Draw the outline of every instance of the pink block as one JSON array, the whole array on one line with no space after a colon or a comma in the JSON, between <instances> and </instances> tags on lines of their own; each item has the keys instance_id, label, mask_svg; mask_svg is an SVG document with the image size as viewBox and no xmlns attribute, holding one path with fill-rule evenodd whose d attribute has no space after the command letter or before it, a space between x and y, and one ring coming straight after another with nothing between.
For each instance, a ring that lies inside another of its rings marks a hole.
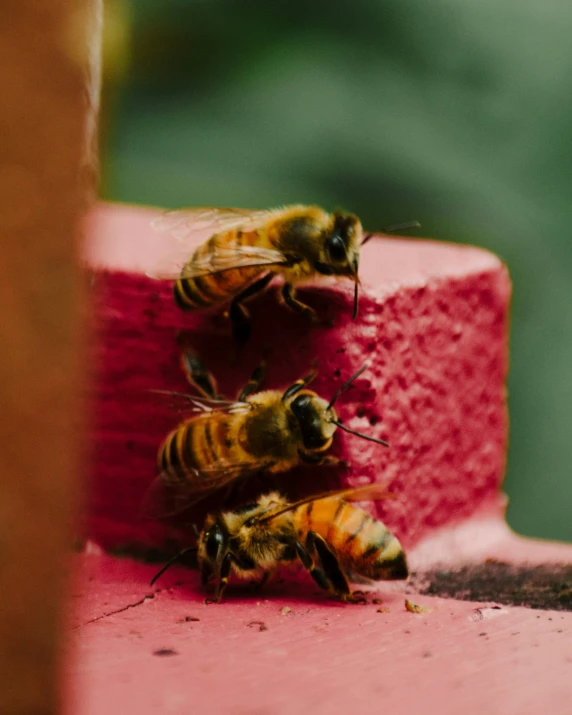
<instances>
[{"instance_id":1,"label":"pink block","mask_svg":"<svg viewBox=\"0 0 572 715\"><path fill-rule=\"evenodd\" d=\"M139 503L154 474L155 451L165 435L177 422L177 415L152 400L146 388L185 389L174 338L181 326L194 330L197 348L214 371L224 394L233 395L267 349L269 364L268 386L282 387L306 372L316 356L321 366L315 389L327 397L367 359L371 367L340 400L339 414L349 426L391 441L388 450L338 432L334 451L353 463L349 473L304 468L278 478L288 494L307 493L331 486L380 480L399 497L373 506L406 545L413 578L409 583L375 583L364 605L343 604L328 599L305 574L296 579L289 569L262 592L232 582L224 604L206 605L195 572L174 566L152 589L148 584L158 567L107 557L94 548L74 559L75 580L67 644L66 712L72 715L101 715L114 712L281 715L361 712L532 715L545 710L558 715L570 713L571 613L499 605L525 602L563 609L568 602L572 546L530 541L512 535L503 520L502 482L506 445L507 310L511 287L505 267L493 256L478 249L411 240L380 238L364 247L360 317L351 323L351 285L322 283L304 291L307 301L335 319L333 329L312 328L277 304L272 292L252 304L255 335L239 359L234 360L226 321L218 315L183 315L172 303L170 286L144 277L166 251L161 239L148 227L154 211L102 205L88 217L86 259L95 270L94 294L99 335L93 347L96 360L93 474L86 527L88 535L106 547L173 548L189 538L184 530L140 518ZM477 569L450 592L465 598L484 568L490 599L469 601L432 597L418 593L448 572L457 583L467 567ZM403 605L406 597L429 610L410 614Z\"/></svg>"},{"instance_id":2,"label":"pink block","mask_svg":"<svg viewBox=\"0 0 572 715\"><path fill-rule=\"evenodd\" d=\"M145 277L166 252L165 240L149 226L154 210L102 204L88 217L85 258L94 271L94 299L99 332L92 351L96 368L93 389L93 469L86 530L89 536L107 548L152 546L170 550L189 538L174 526L142 519L139 505L155 474L155 453L164 436L178 423L178 415L146 392L148 388L186 390L175 339L178 329L190 328L196 337L196 348L217 377L221 393L233 397L266 352L269 365L266 387L281 388L306 373L317 357L320 371L313 389L329 398L345 379L367 361L371 366L339 402L339 414L348 426L390 441L389 450L338 431L333 452L352 462L350 471L304 468L277 477L287 494L297 495L335 486L381 481L399 497L373 507L408 548L441 527L458 523L473 515L499 511L504 502L499 490L504 472L507 435L506 391L508 308L511 286L506 268L494 255L476 248L419 240L379 237L362 249L360 315L351 322L352 283L326 279L301 291L302 298L333 320L334 328L313 327L278 303L273 290L250 303L254 326L252 339L238 359L234 358L228 323L220 314L183 314L173 303L170 284ZM200 520L205 508L216 503L213 499L193 515ZM251 483L252 494L262 485Z\"/></svg>"}]
</instances>

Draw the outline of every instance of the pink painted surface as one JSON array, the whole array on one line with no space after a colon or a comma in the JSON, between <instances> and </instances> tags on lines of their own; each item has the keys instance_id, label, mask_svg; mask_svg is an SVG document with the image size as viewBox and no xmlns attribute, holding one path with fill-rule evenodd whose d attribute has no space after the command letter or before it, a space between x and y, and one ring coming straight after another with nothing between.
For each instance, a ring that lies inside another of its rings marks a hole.
<instances>
[{"instance_id":1,"label":"pink painted surface","mask_svg":"<svg viewBox=\"0 0 572 715\"><path fill-rule=\"evenodd\" d=\"M99 334L93 350L96 374L93 390L93 463L86 534L106 547L153 546L171 550L189 538L187 533L165 524L142 519L139 505L152 478L157 447L179 417L146 392L147 388L187 389L179 367L175 334L181 327L192 328L198 351L217 376L222 394L235 395L265 351L269 360L267 387L283 387L307 372L314 358L319 358L320 372L314 389L327 397L367 359L371 367L339 401L339 414L349 426L389 440L390 450L338 432L333 451L352 462L348 472L306 468L279 477L284 491L293 496L337 485L382 480L399 498L378 504L375 509L408 547L441 526L456 523L477 512L497 511L503 503L498 491L504 474L507 428L505 381L507 366L507 320L510 284L506 269L497 258L479 249L418 240L380 238L370 242L363 250L360 314L355 322L350 321L352 284L339 282L334 290L327 281L303 291L304 299L334 320L334 328L313 327L277 303L273 291L249 304L253 317L253 338L239 358L233 357L228 322L219 314L183 314L172 302L171 285L150 279L144 275L171 248L149 226L154 210L100 205L87 221L85 257L94 270L94 297ZM200 508L192 517L202 520ZM252 492L262 487L252 483Z\"/></svg>"},{"instance_id":2,"label":"pink painted surface","mask_svg":"<svg viewBox=\"0 0 572 715\"><path fill-rule=\"evenodd\" d=\"M174 567L153 589L147 585L156 567L95 555L76 557L78 570L72 627L67 639L69 715L103 715L116 712L221 715L296 715L300 713L438 713L442 715L534 715L546 711L554 715L569 715L572 690L572 614L411 595L404 584L380 584L369 596L369 605L348 605L326 600L308 580L270 584L264 592L254 592L245 587L230 587L226 603L205 605L194 573ZM523 560L529 544L498 534L489 541L487 556ZM543 556L572 564L572 547L550 546ZM421 614L408 613L403 606L405 596L430 610ZM383 604L372 604L372 598L382 599Z\"/></svg>"}]
</instances>

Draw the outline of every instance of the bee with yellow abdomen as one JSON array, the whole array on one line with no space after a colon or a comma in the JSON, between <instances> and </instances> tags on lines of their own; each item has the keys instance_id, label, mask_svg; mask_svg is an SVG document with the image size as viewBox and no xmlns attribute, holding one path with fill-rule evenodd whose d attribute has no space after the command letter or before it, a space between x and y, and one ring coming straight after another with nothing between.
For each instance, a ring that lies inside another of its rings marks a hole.
<instances>
[{"instance_id":1,"label":"bee with yellow abdomen","mask_svg":"<svg viewBox=\"0 0 572 715\"><path fill-rule=\"evenodd\" d=\"M164 268L153 273L154 277L175 280L174 295L177 305L184 310L202 309L231 301L229 312L235 339L240 343L246 342L250 332L249 315L243 303L264 289L277 273L284 277L282 297L286 305L316 322L316 312L295 297L295 285L318 275L347 277L355 282L354 305L354 318L357 313L359 249L373 234L364 237L361 222L354 214L338 211L330 213L316 206L294 205L274 210L249 210L222 208L201 208L168 212L151 223L156 230L168 233L180 242L180 249ZM208 240L195 247L196 236L206 232L210 233ZM384 229L388 231L417 226L416 221Z\"/></svg>"},{"instance_id":2,"label":"bee with yellow abdomen","mask_svg":"<svg viewBox=\"0 0 572 715\"><path fill-rule=\"evenodd\" d=\"M198 537L198 561L204 586L215 580L214 602L220 600L232 571L240 578L258 577L264 579L280 566L298 560L321 588L344 601L357 601L349 586L352 576L375 581L407 579L408 575L407 560L401 544L385 525L351 502L378 499L388 496L378 484L327 493L290 503L277 492L262 496L254 503L240 509L207 516L204 526ZM155 577L152 583L173 563L185 553L193 549L186 549L167 563Z\"/></svg>"},{"instance_id":3,"label":"bee with yellow abdomen","mask_svg":"<svg viewBox=\"0 0 572 715\"><path fill-rule=\"evenodd\" d=\"M260 472L272 474L285 471L302 462L323 465L340 465L340 459L327 455L337 427L362 438L387 446L387 442L351 430L339 421L334 405L338 397L368 366L362 366L328 401L307 388L317 372L312 372L283 390L256 391L264 373L258 367L234 403L217 397L214 381L195 354L187 350L182 358L188 380L202 393L202 397L179 393L164 393L171 399L181 399L199 413L186 419L167 436L158 453L159 476L147 494L145 512L151 516L166 516L177 513L236 480Z\"/></svg>"}]
</instances>

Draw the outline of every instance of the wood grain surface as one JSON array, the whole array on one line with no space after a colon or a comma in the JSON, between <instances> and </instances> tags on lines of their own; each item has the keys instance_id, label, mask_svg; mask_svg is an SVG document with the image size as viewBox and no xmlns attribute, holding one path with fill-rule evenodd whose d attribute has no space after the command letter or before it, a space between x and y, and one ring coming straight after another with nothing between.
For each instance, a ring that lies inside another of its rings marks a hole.
<instances>
[{"instance_id":1,"label":"wood grain surface","mask_svg":"<svg viewBox=\"0 0 572 715\"><path fill-rule=\"evenodd\" d=\"M79 450L81 356L80 309L82 292L77 265L78 218L93 194L96 171L95 138L98 86L99 0L3 0L0 15L0 85L4 93L0 109L0 347L0 595L0 708L3 715L53 715L58 709L58 638L62 616L64 585L64 552L69 546Z\"/></svg>"}]
</instances>

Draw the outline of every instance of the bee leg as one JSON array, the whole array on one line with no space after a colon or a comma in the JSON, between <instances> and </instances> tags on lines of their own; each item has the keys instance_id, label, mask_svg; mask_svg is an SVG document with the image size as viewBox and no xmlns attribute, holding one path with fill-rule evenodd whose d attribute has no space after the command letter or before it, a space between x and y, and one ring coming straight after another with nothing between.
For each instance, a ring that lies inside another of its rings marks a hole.
<instances>
[{"instance_id":1,"label":"bee leg","mask_svg":"<svg viewBox=\"0 0 572 715\"><path fill-rule=\"evenodd\" d=\"M285 283L282 290L282 297L286 305L295 312L303 314L306 317L313 323L317 323L321 322L317 315L316 311L309 306L296 299L294 286L290 283Z\"/></svg>"},{"instance_id":2,"label":"bee leg","mask_svg":"<svg viewBox=\"0 0 572 715\"><path fill-rule=\"evenodd\" d=\"M337 457L330 455L324 455L317 453L307 452L299 448L298 455L303 462L314 464L322 466L341 467L347 468L351 465L346 460L342 460Z\"/></svg>"},{"instance_id":3,"label":"bee leg","mask_svg":"<svg viewBox=\"0 0 572 715\"><path fill-rule=\"evenodd\" d=\"M303 566L308 572L318 586L323 590L330 592L332 592L333 588L331 583L323 570L316 566L312 557L308 550L299 541L295 541L295 547L296 553Z\"/></svg>"},{"instance_id":4,"label":"bee leg","mask_svg":"<svg viewBox=\"0 0 572 715\"><path fill-rule=\"evenodd\" d=\"M253 581L253 587L257 590L262 590L271 579L275 575L273 571L265 571L262 575L258 581Z\"/></svg>"},{"instance_id":5,"label":"bee leg","mask_svg":"<svg viewBox=\"0 0 572 715\"><path fill-rule=\"evenodd\" d=\"M301 460L306 463L317 464L321 463L323 459L322 455L304 451L300 447L298 450L298 454Z\"/></svg>"},{"instance_id":6,"label":"bee leg","mask_svg":"<svg viewBox=\"0 0 572 715\"><path fill-rule=\"evenodd\" d=\"M219 578L215 593L215 597L211 600L218 603L221 599L228 583L232 565L233 558L230 552L224 556L219 573Z\"/></svg>"},{"instance_id":7,"label":"bee leg","mask_svg":"<svg viewBox=\"0 0 572 715\"><path fill-rule=\"evenodd\" d=\"M331 589L336 596L344 601L352 601L353 597L347 580L334 553L330 550L325 541L320 535L315 532L309 531L306 541L306 547L309 551L317 554L323 570L331 585Z\"/></svg>"},{"instance_id":8,"label":"bee leg","mask_svg":"<svg viewBox=\"0 0 572 715\"><path fill-rule=\"evenodd\" d=\"M298 380L288 387L283 394L281 399L284 401L296 394L309 384L316 377L317 373L317 369L315 369L304 377Z\"/></svg>"},{"instance_id":9,"label":"bee leg","mask_svg":"<svg viewBox=\"0 0 572 715\"><path fill-rule=\"evenodd\" d=\"M237 401L242 403L251 394L257 391L266 373L266 363L264 360L253 372L248 382L243 388L238 396Z\"/></svg>"},{"instance_id":10,"label":"bee leg","mask_svg":"<svg viewBox=\"0 0 572 715\"><path fill-rule=\"evenodd\" d=\"M331 455L327 455L319 462L320 466L341 467L346 468L350 468L350 463L347 461Z\"/></svg>"},{"instance_id":11,"label":"bee leg","mask_svg":"<svg viewBox=\"0 0 572 715\"><path fill-rule=\"evenodd\" d=\"M203 396L213 399L217 399L217 393L216 382L213 376L206 368L198 356L187 346L186 346L181 357L181 365L186 378L190 385L196 388Z\"/></svg>"},{"instance_id":12,"label":"bee leg","mask_svg":"<svg viewBox=\"0 0 572 715\"><path fill-rule=\"evenodd\" d=\"M275 274L270 272L253 283L240 293L234 297L230 305L229 314L232 325L232 334L235 341L241 346L246 343L250 336L251 330L250 316L248 311L242 303L263 290L270 282Z\"/></svg>"}]
</instances>

